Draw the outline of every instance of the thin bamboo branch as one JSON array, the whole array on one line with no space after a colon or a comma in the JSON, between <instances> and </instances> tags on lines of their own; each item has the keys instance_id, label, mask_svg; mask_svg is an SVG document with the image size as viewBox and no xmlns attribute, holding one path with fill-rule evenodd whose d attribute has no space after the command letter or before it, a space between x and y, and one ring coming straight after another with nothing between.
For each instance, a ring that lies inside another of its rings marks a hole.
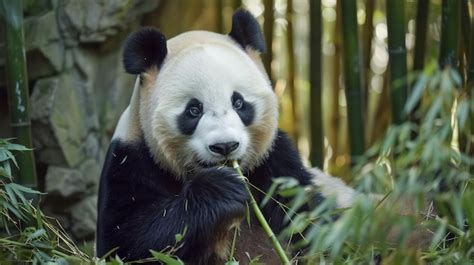
<instances>
[{"instance_id":1,"label":"thin bamboo branch","mask_svg":"<svg viewBox=\"0 0 474 265\"><path fill-rule=\"evenodd\" d=\"M322 71L321 67L322 55L322 29L321 6L321 1L311 1L310 4L310 81L311 85L310 96L310 113L311 145L310 160L312 165L321 168L323 167L324 156L323 125L322 100Z\"/></svg>"},{"instance_id":2,"label":"thin bamboo branch","mask_svg":"<svg viewBox=\"0 0 474 265\"><path fill-rule=\"evenodd\" d=\"M386 0L387 19L388 41L388 45L390 69L390 79L392 110L392 123L399 124L405 121L407 116L404 111L404 107L407 97L408 92L407 75L407 51L405 43L405 34L404 1Z\"/></svg>"},{"instance_id":3,"label":"thin bamboo branch","mask_svg":"<svg viewBox=\"0 0 474 265\"><path fill-rule=\"evenodd\" d=\"M6 77L8 88L8 92L10 123L15 137L18 143L29 148L33 147L32 142L31 127L29 109L29 94L24 43L23 24L23 9L22 5L23 1L18 1L0 0L0 15L5 26L5 37ZM18 182L26 186L35 188L37 182L35 161L33 151L29 150L16 154L16 158L19 166L18 178Z\"/></svg>"},{"instance_id":4,"label":"thin bamboo branch","mask_svg":"<svg viewBox=\"0 0 474 265\"><path fill-rule=\"evenodd\" d=\"M242 179L245 183L246 190L250 198L250 203L256 217L265 232L270 239L272 244L280 259L281 263L286 265L290 263L288 258L280 243L273 232L269 225L258 206L258 205L249 187L248 183L248 179L244 176L238 163L235 159L233 162L233 166Z\"/></svg>"},{"instance_id":5,"label":"thin bamboo branch","mask_svg":"<svg viewBox=\"0 0 474 265\"><path fill-rule=\"evenodd\" d=\"M359 49L358 30L356 1L342 1L341 11L342 15L342 36L344 68L344 74L346 95L348 120L348 125L350 141L351 163L354 164L359 156L363 154L365 149L365 138L363 113L364 105L363 97L362 68L362 57Z\"/></svg>"}]
</instances>

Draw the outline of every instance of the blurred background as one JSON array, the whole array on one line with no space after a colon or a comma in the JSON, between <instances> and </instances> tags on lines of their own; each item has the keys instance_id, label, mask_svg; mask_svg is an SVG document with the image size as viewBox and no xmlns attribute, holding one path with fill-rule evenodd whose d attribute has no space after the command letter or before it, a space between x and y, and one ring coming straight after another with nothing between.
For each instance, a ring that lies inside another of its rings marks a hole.
<instances>
[{"instance_id":1,"label":"blurred background","mask_svg":"<svg viewBox=\"0 0 474 265\"><path fill-rule=\"evenodd\" d=\"M27 91L37 178L29 183L47 193L41 201L44 211L59 220L75 240L82 242L92 242L94 238L98 181L105 153L119 117L128 104L135 77L124 73L121 60L122 45L128 34L141 26L153 26L158 28L169 38L190 30L207 30L228 34L234 9L241 7L247 9L257 17L263 28L269 52L262 57L280 102L280 127L289 133L308 165L321 167L325 171L351 181L350 167L353 160L382 136L390 124L398 119L392 112L391 92L397 84L394 80L400 80L406 89L426 64L440 62L442 8L446 1L436 0L377 1L373 0L342 1L330 0L315 1L305 0L115 0L25 0L23 8L24 45L26 52L27 76ZM457 23L449 30L458 34L450 38L455 48L449 63L460 70L463 81L468 80L469 37L473 2L460 0L453 16ZM9 112L6 71L8 67L6 37L0 40L0 139L15 136ZM3 15L8 18L8 6L22 1L2 1ZM6 22L0 25L0 36L7 36ZM389 59L392 55L397 66L390 72ZM394 43L389 50L388 38L391 33ZM392 27L387 26L387 15L392 21ZM348 104L356 107L348 109Z\"/></svg>"}]
</instances>

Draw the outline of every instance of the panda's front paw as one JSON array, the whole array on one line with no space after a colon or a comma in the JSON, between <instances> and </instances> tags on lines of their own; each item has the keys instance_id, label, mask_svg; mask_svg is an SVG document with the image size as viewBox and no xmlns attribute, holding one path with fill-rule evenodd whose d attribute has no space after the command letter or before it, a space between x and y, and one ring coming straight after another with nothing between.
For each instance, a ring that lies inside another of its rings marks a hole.
<instances>
[{"instance_id":1,"label":"panda's front paw","mask_svg":"<svg viewBox=\"0 0 474 265\"><path fill-rule=\"evenodd\" d=\"M246 190L245 183L241 180L239 176L233 169L224 167L213 167L199 170L193 177L186 189L186 197L191 201L202 206L209 207L209 209L218 215L224 215L230 218L243 217L246 209L245 204L249 198Z\"/></svg>"}]
</instances>

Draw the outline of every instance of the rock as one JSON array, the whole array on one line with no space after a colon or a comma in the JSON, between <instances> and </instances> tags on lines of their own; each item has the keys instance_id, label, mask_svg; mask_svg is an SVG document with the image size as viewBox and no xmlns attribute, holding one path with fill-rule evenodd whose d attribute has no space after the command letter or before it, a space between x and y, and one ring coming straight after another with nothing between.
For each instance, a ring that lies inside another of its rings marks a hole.
<instances>
[{"instance_id":1,"label":"rock","mask_svg":"<svg viewBox=\"0 0 474 265\"><path fill-rule=\"evenodd\" d=\"M93 239L95 232L96 228L97 214L97 195L93 195L95 196L90 196L79 202L71 207L71 219L73 224L72 227L72 231L78 239Z\"/></svg>"},{"instance_id":2,"label":"rock","mask_svg":"<svg viewBox=\"0 0 474 265\"><path fill-rule=\"evenodd\" d=\"M50 11L39 16L30 17L25 19L24 23L25 41L24 40L27 58L27 64L28 80L34 80L41 77L48 76L59 72L63 69L65 54L65 48L59 32L54 11ZM0 72L5 71L4 58L0 58ZM4 78L0 78L0 86L6 85ZM4 56L2 53L0 56Z\"/></svg>"},{"instance_id":3,"label":"rock","mask_svg":"<svg viewBox=\"0 0 474 265\"><path fill-rule=\"evenodd\" d=\"M79 42L84 43L93 43L104 42L108 37L116 34L126 28L132 21L136 21L142 14L152 11L158 4L158 0L136 1L131 1L133 2L118 0L101 1L89 0L78 1L74 0L69 0L59 2L58 13L59 25L65 36L69 45L74 45Z\"/></svg>"},{"instance_id":4,"label":"rock","mask_svg":"<svg viewBox=\"0 0 474 265\"><path fill-rule=\"evenodd\" d=\"M92 188L95 193L97 192L96 190L98 186L99 180L100 179L101 167L102 165L97 161L92 159L88 159L79 166L79 169L84 177L87 186Z\"/></svg>"},{"instance_id":5,"label":"rock","mask_svg":"<svg viewBox=\"0 0 474 265\"><path fill-rule=\"evenodd\" d=\"M27 54L28 79L33 80L45 76L60 72L63 68L65 55L64 56L65 50L58 28L54 11L50 11L40 16L35 16L25 20L25 46Z\"/></svg>"},{"instance_id":6,"label":"rock","mask_svg":"<svg viewBox=\"0 0 474 265\"><path fill-rule=\"evenodd\" d=\"M35 142L40 161L47 164L59 165L55 162L62 161L66 161L67 166L72 167L76 166L86 158L86 154L84 150L84 143L87 139L89 127L87 122L88 118L84 106L87 102L84 97L79 88L74 82L75 78L69 74L64 74L58 77L42 79L36 83L31 99L32 116L34 137L38 139ZM59 149L62 153L51 153L51 147L55 150ZM62 157L59 159L55 156Z\"/></svg>"},{"instance_id":7,"label":"rock","mask_svg":"<svg viewBox=\"0 0 474 265\"><path fill-rule=\"evenodd\" d=\"M85 192L86 188L86 183L82 174L79 170L74 169L64 168L54 166L50 166L47 171L45 179L46 183L45 188L47 193L49 197L58 197L66 199L77 199L81 197Z\"/></svg>"}]
</instances>

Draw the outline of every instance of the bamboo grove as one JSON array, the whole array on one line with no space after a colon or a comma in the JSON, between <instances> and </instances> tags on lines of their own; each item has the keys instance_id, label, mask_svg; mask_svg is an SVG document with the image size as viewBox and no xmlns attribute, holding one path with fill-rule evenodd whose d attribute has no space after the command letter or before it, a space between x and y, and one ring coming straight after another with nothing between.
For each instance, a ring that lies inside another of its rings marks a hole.
<instances>
[{"instance_id":1,"label":"bamboo grove","mask_svg":"<svg viewBox=\"0 0 474 265\"><path fill-rule=\"evenodd\" d=\"M359 0L355 1L331 0L214 0L202 5L212 11L205 14L212 17L214 31L228 33L229 12L239 7L247 8L260 19L266 40L267 53L263 55L263 63L280 101L280 124L290 135L310 165L339 176L350 182L361 192L384 196L380 204L375 204L367 197L361 197L351 209L335 209L333 200L328 200L307 212L293 213L316 191L310 187L301 188L282 179L277 181L270 190L284 194L299 194L287 205L289 226L277 237L284 243L291 242L307 250L306 254L290 256L291 262L350 264L376 263L382 258L383 264L466 264L474 261L474 213L472 205L474 198L474 1L470 0ZM15 139L0 140L0 196L0 223L8 229L18 229L20 233L1 240L0 257L11 251L26 260L41 262L93 262L105 264L76 247L71 239L27 199L40 193L15 183L34 188L37 182L28 109L28 88L22 19L22 1L0 1L0 15L5 26L4 32L10 120ZM410 239L419 222L429 233L431 239L422 246L411 244ZM391 209L406 204L425 214L420 217L395 215ZM183 264L169 253L152 252L155 258L169 264ZM9 223L15 218L32 224L26 228ZM387 243L386 237L395 229L399 236ZM405 201L407 197L416 202L412 205ZM122 264L119 259L110 263ZM294 242L298 235L303 239Z\"/></svg>"}]
</instances>

